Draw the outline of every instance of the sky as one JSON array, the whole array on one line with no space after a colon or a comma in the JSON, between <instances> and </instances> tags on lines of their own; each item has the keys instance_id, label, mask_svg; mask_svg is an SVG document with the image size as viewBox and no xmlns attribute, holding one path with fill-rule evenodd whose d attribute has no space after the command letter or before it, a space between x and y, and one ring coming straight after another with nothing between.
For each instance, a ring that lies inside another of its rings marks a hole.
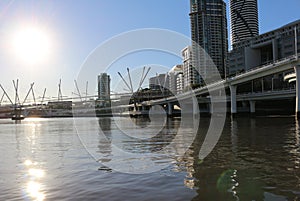
<instances>
[{"instance_id":1,"label":"sky","mask_svg":"<svg viewBox=\"0 0 300 201\"><path fill-rule=\"evenodd\" d=\"M19 79L20 95L23 99L31 83L35 83L34 88L36 96L42 96L43 90L47 88L46 96L51 97L57 96L59 79L62 79L62 95L71 96L75 91L74 82L84 63L95 50L102 44L123 33L138 29L153 28L168 30L190 37L189 0L153 0L149 1L133 0L119 0L115 1L103 0L79 0L75 1L67 0L0 0L0 66L1 70L0 77L0 83L13 98L14 90L12 80ZM260 33L270 31L295 20L300 19L300 0L259 0L258 6L259 10L259 21ZM154 69L151 73L163 71L181 62L180 57L159 52L144 51L121 58L112 65L114 70L108 71L111 75L113 83L117 78L117 70L125 74L127 66L133 68L151 64L165 67ZM27 27L33 27L42 32L47 39L47 51L43 59L35 62L25 61L20 57L28 54L29 50L19 47L20 42L16 43L15 37ZM96 94L96 84L97 75L88 79L89 85L88 94ZM133 76L134 80L140 80L141 69ZM86 82L80 80L79 87L82 92ZM19 49L16 53L16 45ZM227 15L229 15L228 7Z\"/></svg>"}]
</instances>

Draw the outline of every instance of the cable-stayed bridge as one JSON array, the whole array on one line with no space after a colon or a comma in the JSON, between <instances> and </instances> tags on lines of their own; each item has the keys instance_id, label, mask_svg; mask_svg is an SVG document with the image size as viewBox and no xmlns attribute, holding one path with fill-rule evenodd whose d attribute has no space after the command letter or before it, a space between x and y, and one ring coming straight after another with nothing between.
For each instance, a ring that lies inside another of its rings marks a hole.
<instances>
[{"instance_id":1,"label":"cable-stayed bridge","mask_svg":"<svg viewBox=\"0 0 300 201\"><path fill-rule=\"evenodd\" d=\"M263 100L268 101L290 98L295 98L296 104L295 112L298 115L300 111L300 94L297 89L300 89L300 63L299 56L291 56L250 70L224 79L209 83L206 85L189 91L171 96L154 97L148 97L148 100L142 101L135 103L137 107L135 110L136 113L146 111L153 106L159 105L164 107L171 116L174 111L176 104L180 110L180 100L186 100L190 99L192 95L197 97L198 104L207 104L207 112L218 112L214 106L217 102L224 101L229 105L231 114L238 113L237 106L237 102L248 102L249 110L251 113L255 113L255 102ZM9 97L1 85L0 85L4 93L1 99L0 105L5 95L10 100L10 104L5 104L0 107L0 111L14 110L18 109L35 111L40 110L47 111L45 116L51 116L51 110L53 116L58 115L52 112L55 110L69 110L66 116L72 116L72 109L78 113L90 114L99 111L105 111L110 110L116 113L121 113L127 110L133 111L134 104L131 102L125 103L120 103L121 97L127 96L131 100L132 93L112 94L111 99L112 104L110 108L97 108L95 103L96 95L86 95L83 102L82 96L66 97L61 96L59 99L45 98L45 93L40 102L33 98L34 102L25 100L31 92L34 98L33 85L21 105L18 95L18 82L14 82L14 86L16 93L14 102ZM296 83L290 87L286 87L276 88L276 84L272 76L286 71L286 80ZM62 103L59 108L50 108L46 106L46 102ZM271 86L267 87L264 79L271 76ZM254 85L261 79L260 90L254 90L255 86ZM239 88L245 88L245 83L248 87L248 91L239 92ZM218 95L211 96L211 93L218 94L220 91L220 97L226 97L218 99ZM225 93L221 94L222 88Z\"/></svg>"}]
</instances>

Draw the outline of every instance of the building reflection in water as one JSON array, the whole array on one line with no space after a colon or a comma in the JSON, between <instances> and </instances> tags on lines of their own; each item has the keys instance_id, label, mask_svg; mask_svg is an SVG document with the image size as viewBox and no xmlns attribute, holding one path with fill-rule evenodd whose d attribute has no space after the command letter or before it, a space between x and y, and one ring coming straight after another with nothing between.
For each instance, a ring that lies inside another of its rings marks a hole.
<instances>
[{"instance_id":1,"label":"building reflection in water","mask_svg":"<svg viewBox=\"0 0 300 201\"><path fill-rule=\"evenodd\" d=\"M235 159L237 157L238 147L238 127L236 119L232 115L231 118L231 148ZM230 177L232 185L230 190L228 191L231 191L234 198L236 198L236 200L239 200L238 193L238 189L239 184L237 180L238 177L237 176L238 171L235 169L229 172L231 172L231 173Z\"/></svg>"},{"instance_id":2,"label":"building reflection in water","mask_svg":"<svg viewBox=\"0 0 300 201\"><path fill-rule=\"evenodd\" d=\"M295 148L294 152L295 156L294 163L294 169L299 171L300 165L300 122L297 116L295 118ZM299 177L296 173L295 175L296 180L297 178L297 188L300 189L300 175Z\"/></svg>"},{"instance_id":3,"label":"building reflection in water","mask_svg":"<svg viewBox=\"0 0 300 201\"><path fill-rule=\"evenodd\" d=\"M193 189L195 184L194 183L195 180L194 175L194 150L189 145L193 142L195 137L193 132L194 127L197 123L191 117L190 121L182 122L180 118L170 118L167 122L166 126L160 134L161 139L158 139L157 142L162 141L166 143L164 146L168 145L172 142L171 149L171 153L170 154L174 160L174 166L172 170L175 172L187 172L183 182L186 187Z\"/></svg>"},{"instance_id":4,"label":"building reflection in water","mask_svg":"<svg viewBox=\"0 0 300 201\"><path fill-rule=\"evenodd\" d=\"M194 176L195 170L193 164L194 166L194 156L193 158L194 151L191 149L189 149L186 153L183 160L186 167L186 178L184 180L184 185L189 188L192 189L195 187L195 180Z\"/></svg>"},{"instance_id":5,"label":"building reflection in water","mask_svg":"<svg viewBox=\"0 0 300 201\"><path fill-rule=\"evenodd\" d=\"M99 169L104 170L109 169L108 166L112 168L123 172L138 173L152 172L166 168L171 164L177 163L176 161L184 160L183 162L188 168L191 173L187 178L186 184L192 181L193 158L192 154L186 154L186 156L182 157L187 151L189 152L193 150L188 150L189 142L193 142L194 138L193 126L194 122L190 121L187 125L182 126L180 118L171 118L166 120L162 117L150 118L116 118L99 118L99 124L104 135L99 135L98 148L99 162L104 166ZM175 167L174 171L177 171Z\"/></svg>"},{"instance_id":6,"label":"building reflection in water","mask_svg":"<svg viewBox=\"0 0 300 201\"><path fill-rule=\"evenodd\" d=\"M99 135L98 151L100 155L99 162L100 162L102 166L98 168L100 169L99 170L107 171L111 171L111 169L110 168L105 166L104 164L110 162L112 159L112 151L111 142L112 138L111 131L111 118L107 117L109 118L100 118L98 122L102 132L103 132L103 135Z\"/></svg>"},{"instance_id":7,"label":"building reflection in water","mask_svg":"<svg viewBox=\"0 0 300 201\"><path fill-rule=\"evenodd\" d=\"M194 172L195 182L194 188L198 194L193 200L248 200L247 196L251 195L254 200L261 200L263 194L261 188L263 184L251 178L251 176L255 177L256 171L250 160L248 161L246 156L242 152L248 147L252 137L250 132L256 132L250 129L250 119L245 120L236 118L232 118L228 117L222 135L214 150L202 161L197 160L197 153L201 146L205 135L210 124L210 118L202 118L198 135L194 147L195 152L194 155L195 159L194 166L195 174ZM245 175L249 175L249 177L245 177Z\"/></svg>"},{"instance_id":8,"label":"building reflection in water","mask_svg":"<svg viewBox=\"0 0 300 201\"><path fill-rule=\"evenodd\" d=\"M233 117L231 117L231 143L232 151L236 156L238 149L237 145L238 143L238 137L237 135L238 131L238 127L236 119Z\"/></svg>"},{"instance_id":9,"label":"building reflection in water","mask_svg":"<svg viewBox=\"0 0 300 201\"><path fill-rule=\"evenodd\" d=\"M295 160L295 169L299 169L300 165L300 125L299 125L300 123L298 118L296 116L295 121L295 147L296 147L295 151L296 155ZM298 187L300 187L300 179L298 176Z\"/></svg>"}]
</instances>

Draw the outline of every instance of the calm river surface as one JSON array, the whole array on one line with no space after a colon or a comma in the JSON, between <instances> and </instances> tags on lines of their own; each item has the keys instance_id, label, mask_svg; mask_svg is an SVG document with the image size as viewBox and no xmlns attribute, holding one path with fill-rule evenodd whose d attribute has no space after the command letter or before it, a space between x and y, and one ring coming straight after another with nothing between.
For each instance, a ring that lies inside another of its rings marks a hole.
<instances>
[{"instance_id":1,"label":"calm river surface","mask_svg":"<svg viewBox=\"0 0 300 201\"><path fill-rule=\"evenodd\" d=\"M206 201L241 200L300 200L300 124L293 116L279 117L258 117L254 118L240 117L235 119L227 118L223 132L214 150L202 161L198 159L198 155L203 137L209 125L209 118L201 118L201 124L195 141L183 156L173 156L164 158L163 154L151 155L157 151L168 145L175 137L181 118L168 119L167 128L163 129L159 135L148 140L133 140L120 134L120 129L116 124L116 120L121 122L123 118L88 118L76 119L75 124L73 118L33 119L26 119L20 123L16 123L10 120L0 120L0 200L131 200L202 200ZM141 161L137 166L146 168L154 164L161 165L162 169L142 174L129 174L124 172L128 171L127 166L131 161ZM114 145L124 150L134 153L140 153L148 151L153 164L143 158L123 157L114 155ZM137 130L150 134L152 128L156 134L155 127L147 128L147 121L141 121ZM101 137L98 124L106 137ZM175 143L180 145L180 140ZM121 172L123 166L125 171Z\"/></svg>"}]
</instances>

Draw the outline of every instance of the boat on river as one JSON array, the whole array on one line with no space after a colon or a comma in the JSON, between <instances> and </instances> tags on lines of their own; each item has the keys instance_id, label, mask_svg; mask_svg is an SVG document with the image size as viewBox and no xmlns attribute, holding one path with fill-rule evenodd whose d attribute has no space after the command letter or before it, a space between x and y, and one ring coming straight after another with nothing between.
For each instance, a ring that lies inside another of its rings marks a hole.
<instances>
[{"instance_id":1,"label":"boat on river","mask_svg":"<svg viewBox=\"0 0 300 201\"><path fill-rule=\"evenodd\" d=\"M23 115L14 115L10 118L13 120L24 120L25 118L25 116Z\"/></svg>"}]
</instances>

